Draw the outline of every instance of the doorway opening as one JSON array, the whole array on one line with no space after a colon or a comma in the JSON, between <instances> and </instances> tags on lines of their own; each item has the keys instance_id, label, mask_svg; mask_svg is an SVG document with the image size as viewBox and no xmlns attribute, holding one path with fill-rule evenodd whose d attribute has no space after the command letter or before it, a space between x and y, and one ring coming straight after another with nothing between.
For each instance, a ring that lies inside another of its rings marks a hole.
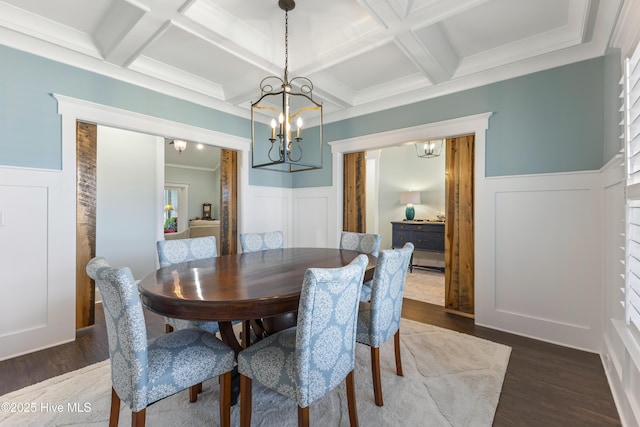
<instances>
[{"instance_id":1,"label":"doorway opening","mask_svg":"<svg viewBox=\"0 0 640 427\"><path fill-rule=\"evenodd\" d=\"M221 184L221 193L229 192L224 188L232 183L233 198L222 197L221 218L221 241L230 240L225 246L230 250L235 250L237 223L242 221L242 215L237 209L237 199L234 195L245 193L248 185L248 168L249 140L243 138L189 125L103 105L92 103L54 93L62 123L62 198L65 202L61 209L67 212L76 212L75 204L78 199L77 177L79 160L77 150L79 142L77 131L78 123L99 124L125 130L144 133L150 135L180 136L187 140L222 148L224 158L231 157L233 161L223 162L221 176L225 178ZM89 259L81 258L94 255L90 250L84 251L79 249L77 242L83 239L83 235L76 234L75 257L69 258L59 266L60 273L76 278L76 295L70 293L58 296L64 300L76 300L76 329L93 324L86 299L92 298L91 291L81 296L77 293L87 288L82 278L87 275L84 269ZM73 227L69 232L84 233L82 222L77 218L65 225L65 229ZM162 220L164 212L160 209L156 209L157 217L151 220L160 236L160 226L156 225ZM156 193L161 206L163 182ZM123 209L123 203L116 203L113 209ZM62 328L70 328L66 323Z\"/></svg>"},{"instance_id":2,"label":"doorway opening","mask_svg":"<svg viewBox=\"0 0 640 427\"><path fill-rule=\"evenodd\" d=\"M451 256L445 263L454 267L447 270L454 275L450 280L457 285L445 289L446 300L446 310L464 316L475 317L475 293L476 279L475 260L478 247L482 247L482 243L486 241L486 236L477 233L474 226L475 194L483 191L485 163L484 159L486 132L492 112L480 114L453 119L359 137L330 142L334 164L333 173L336 195L336 200L340 201L345 188L343 177L346 173L343 158L346 153L367 152L427 140L443 138L467 139L472 149L451 157L457 161L463 157L469 167L460 169L473 184L472 188L466 184L451 189L464 192L464 199L456 198L459 207L460 201L465 204L464 212L455 212L454 219L459 222L451 221L452 217L451 208L446 208L446 224L470 224L463 233L458 232L447 236L445 254ZM341 216L345 214L343 206L338 212L337 223L341 224ZM381 230L384 225L381 220L379 226ZM459 182L458 177L450 182ZM452 241L450 236L456 236Z\"/></svg>"}]
</instances>

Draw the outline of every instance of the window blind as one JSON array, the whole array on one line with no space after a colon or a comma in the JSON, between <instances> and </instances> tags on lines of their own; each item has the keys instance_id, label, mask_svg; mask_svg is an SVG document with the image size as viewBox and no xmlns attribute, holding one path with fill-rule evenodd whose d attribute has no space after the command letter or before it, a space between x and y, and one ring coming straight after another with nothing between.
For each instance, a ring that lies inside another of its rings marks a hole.
<instances>
[{"instance_id":1,"label":"window blind","mask_svg":"<svg viewBox=\"0 0 640 427\"><path fill-rule=\"evenodd\" d=\"M626 165L626 244L624 305L625 309L627 324L632 324L640 330L640 49L636 48L634 54L625 60L623 86L623 104L624 142Z\"/></svg>"}]
</instances>

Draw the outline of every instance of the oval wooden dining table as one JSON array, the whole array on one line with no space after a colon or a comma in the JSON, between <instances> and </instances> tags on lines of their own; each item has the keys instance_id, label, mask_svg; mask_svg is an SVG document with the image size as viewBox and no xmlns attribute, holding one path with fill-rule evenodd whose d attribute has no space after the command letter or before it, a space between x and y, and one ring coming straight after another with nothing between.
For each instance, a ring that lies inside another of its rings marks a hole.
<instances>
[{"instance_id":1,"label":"oval wooden dining table","mask_svg":"<svg viewBox=\"0 0 640 427\"><path fill-rule=\"evenodd\" d=\"M271 317L296 312L298 306L304 274L308 268L335 268L347 265L361 253L354 251L330 248L285 248L221 256L176 264L161 268L145 276L138 285L142 303L153 312L170 317L193 320L215 321L219 322L222 339L238 353L242 348L235 336L231 322L239 320L246 321ZM364 277L365 281L372 280L377 258L368 254L369 262Z\"/></svg>"}]
</instances>

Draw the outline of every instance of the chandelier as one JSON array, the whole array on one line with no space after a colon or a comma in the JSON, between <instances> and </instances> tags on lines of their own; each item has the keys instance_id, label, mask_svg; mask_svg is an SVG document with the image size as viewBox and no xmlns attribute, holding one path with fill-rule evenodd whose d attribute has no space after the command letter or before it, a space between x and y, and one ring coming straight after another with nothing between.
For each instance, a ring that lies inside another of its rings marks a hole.
<instances>
[{"instance_id":1,"label":"chandelier","mask_svg":"<svg viewBox=\"0 0 640 427\"><path fill-rule=\"evenodd\" d=\"M444 140L435 140L433 141L427 141L423 143L419 143L415 144L416 153L418 157L425 158L431 158L440 156Z\"/></svg>"},{"instance_id":2,"label":"chandelier","mask_svg":"<svg viewBox=\"0 0 640 427\"><path fill-rule=\"evenodd\" d=\"M288 67L288 12L295 8L295 0L279 0L278 5L285 13L285 61L283 78L276 76L270 76L263 79L260 84L261 96L251 107L252 167L285 172L295 172L322 168L322 148L323 144L322 133L323 121L322 104L313 100L313 84L307 77L295 77L289 80ZM256 122L256 115L262 113L270 117L270 129ZM317 120L318 126L305 129L303 138L303 125L305 121L315 123ZM297 127L294 133L293 124Z\"/></svg>"}]
</instances>

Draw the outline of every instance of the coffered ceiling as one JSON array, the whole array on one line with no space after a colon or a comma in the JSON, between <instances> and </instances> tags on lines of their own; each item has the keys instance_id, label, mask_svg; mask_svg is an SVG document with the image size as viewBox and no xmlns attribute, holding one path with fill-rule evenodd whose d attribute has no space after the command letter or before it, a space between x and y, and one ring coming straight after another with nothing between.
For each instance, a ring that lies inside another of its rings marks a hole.
<instances>
[{"instance_id":1,"label":"coffered ceiling","mask_svg":"<svg viewBox=\"0 0 640 427\"><path fill-rule=\"evenodd\" d=\"M314 97L323 102L326 122L414 102L497 81L603 55L615 25L622 0L297 0L295 9L289 12L289 73L291 77L306 76L314 82ZM248 118L250 103L259 97L259 81L269 75L282 76L284 64L284 13L273 0L0 0L0 43Z\"/></svg>"}]
</instances>

